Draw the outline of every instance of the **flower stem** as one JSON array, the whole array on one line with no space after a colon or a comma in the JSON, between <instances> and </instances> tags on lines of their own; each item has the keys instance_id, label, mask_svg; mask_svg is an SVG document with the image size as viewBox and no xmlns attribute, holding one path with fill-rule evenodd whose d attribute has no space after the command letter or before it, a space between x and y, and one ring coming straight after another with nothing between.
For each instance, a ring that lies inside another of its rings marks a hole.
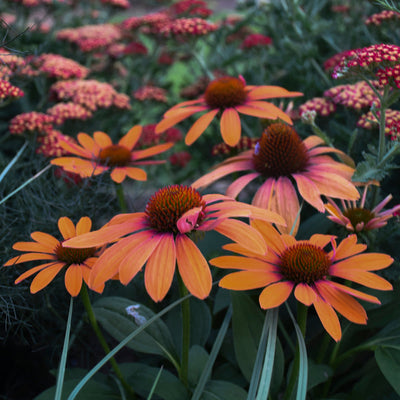
<instances>
[{"instance_id":1,"label":"flower stem","mask_svg":"<svg viewBox=\"0 0 400 400\"><path fill-rule=\"evenodd\" d=\"M96 319L90 300L86 285L84 284L81 290L80 295L91 325L100 343L106 354L110 353L110 349L101 331ZM129 384L128 384L123 376L121 371L115 359L110 357L110 363L117 377L120 381L129 396L130 400L135 398L135 394L133 390Z\"/></svg>"},{"instance_id":2,"label":"flower stem","mask_svg":"<svg viewBox=\"0 0 400 400\"><path fill-rule=\"evenodd\" d=\"M181 303L182 317L182 352L181 359L180 378L184 385L188 387L188 366L189 358L190 336L190 299L188 298ZM178 273L179 289L181 299L182 298L188 295L188 291L181 277Z\"/></svg>"},{"instance_id":3,"label":"flower stem","mask_svg":"<svg viewBox=\"0 0 400 400\"><path fill-rule=\"evenodd\" d=\"M122 213L126 213L127 211L127 205L126 200L125 198L122 184L118 183L115 184L115 185L117 197L119 202L120 209Z\"/></svg>"}]
</instances>

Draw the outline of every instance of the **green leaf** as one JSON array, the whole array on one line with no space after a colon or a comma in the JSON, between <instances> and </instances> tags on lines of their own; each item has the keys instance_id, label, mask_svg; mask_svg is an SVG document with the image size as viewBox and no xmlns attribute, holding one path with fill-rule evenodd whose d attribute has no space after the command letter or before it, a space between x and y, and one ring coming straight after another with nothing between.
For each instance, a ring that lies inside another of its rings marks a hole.
<instances>
[{"instance_id":1,"label":"green leaf","mask_svg":"<svg viewBox=\"0 0 400 400\"><path fill-rule=\"evenodd\" d=\"M99 300L92 306L97 320L103 326L106 331L118 341L120 341L137 329L146 321L155 315L153 311L141 304L132 304L132 300L120 297L104 297ZM127 347L140 352L165 356L169 361L177 360L176 352L171 335L167 327L161 319L157 319L153 324L147 328L145 332L140 333L135 339L127 344ZM127 308L133 306L130 311L132 315L128 315Z\"/></svg>"},{"instance_id":2,"label":"green leaf","mask_svg":"<svg viewBox=\"0 0 400 400\"><path fill-rule=\"evenodd\" d=\"M214 380L208 382L201 398L201 400L245 400L247 395L246 391L242 388L230 382L222 381L218 381Z\"/></svg>"},{"instance_id":3,"label":"green leaf","mask_svg":"<svg viewBox=\"0 0 400 400\"><path fill-rule=\"evenodd\" d=\"M246 379L250 382L257 353L260 338L264 320L264 316L259 306L252 301L248 295L238 292L232 292L231 295L232 299L233 311L232 322L233 332L234 348L236 357L239 367Z\"/></svg>"},{"instance_id":4,"label":"green leaf","mask_svg":"<svg viewBox=\"0 0 400 400\"><path fill-rule=\"evenodd\" d=\"M400 395L400 381L399 377L400 365L400 349L387 346L379 346L375 351L375 358L378 365L382 373L391 385L398 395Z\"/></svg>"},{"instance_id":5,"label":"green leaf","mask_svg":"<svg viewBox=\"0 0 400 400\"><path fill-rule=\"evenodd\" d=\"M190 348L189 355L189 361L188 380L191 385L195 386L200 378L209 357L209 355L205 349L200 346L196 345Z\"/></svg>"},{"instance_id":6,"label":"green leaf","mask_svg":"<svg viewBox=\"0 0 400 400\"><path fill-rule=\"evenodd\" d=\"M309 370L307 390L309 390L314 387L321 383L326 381L332 376L333 372L332 368L330 366L323 364L317 364L310 359L308 361L308 370Z\"/></svg>"}]
</instances>

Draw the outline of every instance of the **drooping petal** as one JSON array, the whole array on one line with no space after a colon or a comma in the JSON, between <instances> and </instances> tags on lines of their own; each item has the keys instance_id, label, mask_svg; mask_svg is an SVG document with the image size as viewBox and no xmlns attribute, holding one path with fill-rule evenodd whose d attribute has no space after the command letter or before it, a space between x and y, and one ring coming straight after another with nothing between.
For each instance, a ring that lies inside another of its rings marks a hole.
<instances>
[{"instance_id":1,"label":"drooping petal","mask_svg":"<svg viewBox=\"0 0 400 400\"><path fill-rule=\"evenodd\" d=\"M163 118L169 118L189 112L193 114L197 112L208 110L209 110L209 107L204 104L198 104L196 105L194 104L188 107L180 107L179 104L173 107L172 107L164 113ZM158 133L160 132L155 132Z\"/></svg>"},{"instance_id":2,"label":"drooping petal","mask_svg":"<svg viewBox=\"0 0 400 400\"><path fill-rule=\"evenodd\" d=\"M66 265L63 263L58 263L56 264L48 267L39 272L35 277L32 282L30 287L30 291L32 294L36 293L48 285L62 269Z\"/></svg>"},{"instance_id":3,"label":"drooping petal","mask_svg":"<svg viewBox=\"0 0 400 400\"><path fill-rule=\"evenodd\" d=\"M113 181L117 183L122 183L125 179L127 172L125 167L116 167L112 169L110 176Z\"/></svg>"},{"instance_id":4,"label":"drooping petal","mask_svg":"<svg viewBox=\"0 0 400 400\"><path fill-rule=\"evenodd\" d=\"M153 156L169 150L175 144L172 142L167 142L169 143L165 143L147 148L146 149L133 151L132 156L132 160L134 161ZM152 161L153 164L156 161Z\"/></svg>"},{"instance_id":5,"label":"drooping petal","mask_svg":"<svg viewBox=\"0 0 400 400\"><path fill-rule=\"evenodd\" d=\"M269 309L274 308L279 306L287 300L293 288L294 284L293 282L285 281L274 283L264 288L259 297L259 301L261 308L265 309Z\"/></svg>"},{"instance_id":6,"label":"drooping petal","mask_svg":"<svg viewBox=\"0 0 400 400\"><path fill-rule=\"evenodd\" d=\"M94 131L93 137L95 141L99 146L99 147L103 149L104 148L112 145L113 144L111 138L104 132L100 131L96 131L95 133Z\"/></svg>"},{"instance_id":7,"label":"drooping petal","mask_svg":"<svg viewBox=\"0 0 400 400\"><path fill-rule=\"evenodd\" d=\"M309 306L316 300L316 296L317 296L313 288L311 287L307 284L303 283L300 283L295 286L294 294L297 300L307 306Z\"/></svg>"},{"instance_id":8,"label":"drooping petal","mask_svg":"<svg viewBox=\"0 0 400 400\"><path fill-rule=\"evenodd\" d=\"M313 304L320 320L322 324L327 332L337 343L341 338L341 329L339 320L337 315L333 308L321 298L317 296L317 297Z\"/></svg>"},{"instance_id":9,"label":"drooping petal","mask_svg":"<svg viewBox=\"0 0 400 400\"><path fill-rule=\"evenodd\" d=\"M159 302L164 298L171 286L175 270L176 260L176 249L173 234L165 233L162 239L149 258L145 270L145 285L147 292L155 302Z\"/></svg>"},{"instance_id":10,"label":"drooping petal","mask_svg":"<svg viewBox=\"0 0 400 400\"><path fill-rule=\"evenodd\" d=\"M276 180L273 178L268 178L258 189L254 196L252 200L252 204L258 207L269 209L271 205L272 196Z\"/></svg>"},{"instance_id":11,"label":"drooping petal","mask_svg":"<svg viewBox=\"0 0 400 400\"><path fill-rule=\"evenodd\" d=\"M57 265L61 265L63 266L66 264L64 263L59 263L56 261L54 261L50 263L46 263L32 268L26 271L17 278L14 283L17 284L18 284L27 278L44 269L57 264Z\"/></svg>"},{"instance_id":12,"label":"drooping petal","mask_svg":"<svg viewBox=\"0 0 400 400\"><path fill-rule=\"evenodd\" d=\"M307 177L300 173L292 174L292 175L296 182L299 191L301 196L310 204L316 208L320 212L324 212L325 209L324 204L321 198L321 194L318 188L311 179L307 178Z\"/></svg>"},{"instance_id":13,"label":"drooping petal","mask_svg":"<svg viewBox=\"0 0 400 400\"><path fill-rule=\"evenodd\" d=\"M76 236L76 230L75 226L71 220L67 217L60 217L58 221L58 227L65 241L69 239Z\"/></svg>"},{"instance_id":14,"label":"drooping petal","mask_svg":"<svg viewBox=\"0 0 400 400\"><path fill-rule=\"evenodd\" d=\"M67 271L66 270L64 281L65 279L65 284L66 288L70 295L74 297L78 295L80 292L82 285L82 268L80 265L76 264L71 264Z\"/></svg>"},{"instance_id":15,"label":"drooping petal","mask_svg":"<svg viewBox=\"0 0 400 400\"><path fill-rule=\"evenodd\" d=\"M176 238L176 249L177 261L179 272L185 285L191 294L200 299L206 298L210 293L212 285L212 278L210 270L206 260L194 242L185 235L178 234Z\"/></svg>"},{"instance_id":16,"label":"drooping petal","mask_svg":"<svg viewBox=\"0 0 400 400\"><path fill-rule=\"evenodd\" d=\"M118 144L126 148L131 151L134 147L141 135L142 131L142 126L139 125L135 125L128 131L126 135L125 135L119 140Z\"/></svg>"},{"instance_id":17,"label":"drooping petal","mask_svg":"<svg viewBox=\"0 0 400 400\"><path fill-rule=\"evenodd\" d=\"M228 108L223 111L221 116L220 125L221 135L225 143L229 146L236 146L240 140L241 134L241 124L239 115L237 111L233 108Z\"/></svg>"},{"instance_id":18,"label":"drooping petal","mask_svg":"<svg viewBox=\"0 0 400 400\"><path fill-rule=\"evenodd\" d=\"M146 181L147 179L147 172L139 168L133 167L125 167L126 175L130 177L132 179L140 181Z\"/></svg>"},{"instance_id":19,"label":"drooping petal","mask_svg":"<svg viewBox=\"0 0 400 400\"><path fill-rule=\"evenodd\" d=\"M238 112L242 114L243 114L260 118L270 119L274 119L278 116L276 114L270 111L264 110L266 109L257 108L246 105L240 105L235 107L237 111Z\"/></svg>"},{"instance_id":20,"label":"drooping petal","mask_svg":"<svg viewBox=\"0 0 400 400\"><path fill-rule=\"evenodd\" d=\"M311 135L303 140L303 142L307 149L311 149L319 145L324 144L325 144L324 140L318 136L314 135Z\"/></svg>"},{"instance_id":21,"label":"drooping petal","mask_svg":"<svg viewBox=\"0 0 400 400\"><path fill-rule=\"evenodd\" d=\"M257 171L253 173L247 174L237 179L228 187L226 191L226 195L233 198L236 198L243 189L252 181L260 175Z\"/></svg>"},{"instance_id":22,"label":"drooping petal","mask_svg":"<svg viewBox=\"0 0 400 400\"><path fill-rule=\"evenodd\" d=\"M277 282L281 277L274 273L267 273L263 271L241 271L239 272L231 273L222 278L219 283L219 286L226 289L235 290L250 290L259 288L264 287L273 283Z\"/></svg>"},{"instance_id":23,"label":"drooping petal","mask_svg":"<svg viewBox=\"0 0 400 400\"><path fill-rule=\"evenodd\" d=\"M38 253L25 253L8 260L5 264L4 262L4 266L9 266L29 261L40 260L56 260L57 258L54 254Z\"/></svg>"},{"instance_id":24,"label":"drooping petal","mask_svg":"<svg viewBox=\"0 0 400 400\"><path fill-rule=\"evenodd\" d=\"M198 118L196 122L194 123L187 133L185 139L185 143L186 145L190 145L194 143L201 135L207 128L210 124L219 111L220 110L216 109L210 111Z\"/></svg>"},{"instance_id":25,"label":"drooping petal","mask_svg":"<svg viewBox=\"0 0 400 400\"><path fill-rule=\"evenodd\" d=\"M358 269L345 269L332 265L330 268L331 275L335 276L355 282L373 289L384 290L392 290L393 288L389 282L383 278L373 273L365 271Z\"/></svg>"},{"instance_id":26,"label":"drooping petal","mask_svg":"<svg viewBox=\"0 0 400 400\"><path fill-rule=\"evenodd\" d=\"M82 235L82 234L90 232L92 226L92 222L90 218L85 216L86 217L81 217L76 226L76 235Z\"/></svg>"}]
</instances>

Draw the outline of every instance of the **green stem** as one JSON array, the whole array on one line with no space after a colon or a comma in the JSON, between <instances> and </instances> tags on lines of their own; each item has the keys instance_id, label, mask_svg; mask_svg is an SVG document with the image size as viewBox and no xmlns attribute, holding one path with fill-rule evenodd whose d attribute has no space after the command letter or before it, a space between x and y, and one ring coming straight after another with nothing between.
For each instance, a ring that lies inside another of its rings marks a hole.
<instances>
[{"instance_id":1,"label":"green stem","mask_svg":"<svg viewBox=\"0 0 400 400\"><path fill-rule=\"evenodd\" d=\"M110 349L101 331L96 319L90 300L86 285L84 284L80 292L81 298L89 319L89 321L100 343L106 354L110 354ZM122 384L127 393L131 399L135 399L135 394L133 390L129 384L128 384L123 376L121 371L115 359L110 357L110 363L116 375Z\"/></svg>"},{"instance_id":2,"label":"green stem","mask_svg":"<svg viewBox=\"0 0 400 400\"><path fill-rule=\"evenodd\" d=\"M125 198L122 184L118 183L115 184L116 192L117 196L121 212L124 213L128 212L127 211L127 205L126 200Z\"/></svg>"},{"instance_id":3,"label":"green stem","mask_svg":"<svg viewBox=\"0 0 400 400\"><path fill-rule=\"evenodd\" d=\"M182 317L182 347L181 364L180 373L179 377L186 387L188 384L188 368L189 358L190 336L190 299L188 298L181 303ZM188 295L188 291L181 277L178 273L179 291L181 299L182 298Z\"/></svg>"}]
</instances>

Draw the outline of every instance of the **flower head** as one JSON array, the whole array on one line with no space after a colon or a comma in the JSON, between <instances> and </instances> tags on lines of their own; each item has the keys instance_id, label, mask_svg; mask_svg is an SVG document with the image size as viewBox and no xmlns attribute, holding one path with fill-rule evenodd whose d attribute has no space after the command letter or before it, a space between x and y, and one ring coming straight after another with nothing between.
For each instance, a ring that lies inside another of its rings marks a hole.
<instances>
[{"instance_id":1,"label":"flower head","mask_svg":"<svg viewBox=\"0 0 400 400\"><path fill-rule=\"evenodd\" d=\"M365 24L368 25L373 25L380 26L382 23L387 22L392 22L397 23L400 18L400 13L398 12L393 11L389 10L384 10L379 13L374 14L369 17L365 20Z\"/></svg>"},{"instance_id":2,"label":"flower head","mask_svg":"<svg viewBox=\"0 0 400 400\"><path fill-rule=\"evenodd\" d=\"M85 120L92 117L92 112L86 108L79 104L72 102L67 102L63 103L58 103L46 110L47 114L53 116L53 123L56 125L61 125L67 120L74 119L81 120Z\"/></svg>"},{"instance_id":3,"label":"flower head","mask_svg":"<svg viewBox=\"0 0 400 400\"><path fill-rule=\"evenodd\" d=\"M13 85L8 81L6 80L0 79L0 103L6 100L14 100L24 96L24 93L20 88Z\"/></svg>"},{"instance_id":4,"label":"flower head","mask_svg":"<svg viewBox=\"0 0 400 400\"><path fill-rule=\"evenodd\" d=\"M259 177L262 178L263 182L253 197L252 204L262 208L270 209L285 217L287 233L298 220L299 203L296 186L302 198L322 213L326 210L320 195L355 200L359 198L359 193L350 180L355 169L334 160L326 153L342 154L339 150L329 147L321 146L324 142L318 136L311 136L303 141L292 127L283 123L273 123L264 132L254 150L250 150L243 152L237 156L229 158L217 166L209 173L195 181L192 186L196 188L204 187L221 178L232 173L246 171L247 173L233 182L228 188L226 194L234 198L252 181Z\"/></svg>"},{"instance_id":5,"label":"flower head","mask_svg":"<svg viewBox=\"0 0 400 400\"><path fill-rule=\"evenodd\" d=\"M65 150L59 142L68 141L76 145L76 141L74 138L64 135L58 130L53 129L48 131L45 135L38 136L37 139L38 146L36 149L36 153L51 158L64 156L69 154L69 151Z\"/></svg>"},{"instance_id":6,"label":"flower head","mask_svg":"<svg viewBox=\"0 0 400 400\"><path fill-rule=\"evenodd\" d=\"M90 271L100 252L98 247L79 248L79 249L62 247L63 241L90 232L92 223L89 217L82 217L75 226L71 220L67 217L63 217L58 220L58 227L63 238L64 239L60 241L53 236L43 232L33 232L31 235L33 242L18 242L13 245L13 249L20 251L24 253L7 261L4 265L9 266L29 261L46 260L46 263L32 268L27 271L18 277L15 282L17 284L29 277L37 273L31 284L30 289L31 293L35 293L41 290L49 284L61 270L65 270L65 285L67 290L71 296L77 296L80 292L83 279L89 287L89 279ZM100 292L104 289L99 285L96 290Z\"/></svg>"},{"instance_id":7,"label":"flower head","mask_svg":"<svg viewBox=\"0 0 400 400\"><path fill-rule=\"evenodd\" d=\"M118 272L121 283L128 284L146 263L144 276L146 289L154 301L160 301L164 298L171 286L176 264L185 285L194 296L203 299L209 295L212 284L212 279L208 264L201 252L192 239L197 232L215 231L237 242L257 253L265 254L266 248L260 233L247 224L232 217L239 217L259 218L280 224L285 222L277 214L243 203L237 202L223 195L211 194L202 196L193 188L182 185L171 185L158 190L148 201L145 212L117 215L100 230L65 243L64 246L83 247L97 246L119 240L105 251L94 267L91 282L94 286L101 285Z\"/></svg>"},{"instance_id":8,"label":"flower head","mask_svg":"<svg viewBox=\"0 0 400 400\"><path fill-rule=\"evenodd\" d=\"M152 100L166 103L167 101L167 94L166 90L160 87L155 86L151 85L147 85L139 88L133 93L133 97L138 100L141 101Z\"/></svg>"},{"instance_id":9,"label":"flower head","mask_svg":"<svg viewBox=\"0 0 400 400\"><path fill-rule=\"evenodd\" d=\"M381 277L370 272L388 267L394 261L390 256L378 253L361 254L368 246L357 243L356 235L349 235L338 246L334 236L315 234L308 240L297 240L292 236L285 234L281 235L269 224L262 221L256 221L251 224L256 227L263 236L270 251L263 255L255 255L235 243L223 247L240 255L218 257L210 260L211 264L219 268L241 270L222 277L219 286L232 290L247 290L264 288L259 297L260 306L264 309L276 308L288 299L293 290L297 301L307 306L313 305L326 331L337 341L341 339L341 328L336 311L352 322L366 325L367 317L365 310L353 297L377 304L381 303L376 297L346 286L341 283L343 279L357 283L373 289L384 290L392 290L392 285ZM324 248L330 244L333 250L328 251Z\"/></svg>"},{"instance_id":10,"label":"flower head","mask_svg":"<svg viewBox=\"0 0 400 400\"><path fill-rule=\"evenodd\" d=\"M272 39L269 37L259 33L251 33L253 34L248 34L243 40L240 46L243 49L257 48L261 48L272 45Z\"/></svg>"},{"instance_id":11,"label":"flower head","mask_svg":"<svg viewBox=\"0 0 400 400\"><path fill-rule=\"evenodd\" d=\"M211 81L208 85L203 95L198 99L183 102L176 105L166 112L162 121L157 125L156 133L160 133L181 121L196 113L206 111L193 125L188 132L185 139L185 144L190 145L197 140L200 135L204 132L211 122L218 115L220 115L220 124L221 134L224 142L231 146L235 146L239 142L241 135L241 126L239 113L256 117L272 119L280 118L288 123L292 123L291 118L279 108L271 103L260 100L278 97L293 97L303 95L298 92L290 92L283 88L275 86L250 86L246 84L243 78L238 78L225 76Z\"/></svg>"},{"instance_id":12,"label":"flower head","mask_svg":"<svg viewBox=\"0 0 400 400\"><path fill-rule=\"evenodd\" d=\"M111 179L120 184L127 176L136 180L145 181L147 176L145 171L137 167L138 165L155 164L163 163L166 161L158 160L144 160L144 159L161 153L172 147L174 143L167 143L141 150L133 150L138 141L142 131L142 126L136 125L130 129L126 135L121 138L117 144L113 144L112 140L106 133L98 131L94 133L93 138L85 133L79 133L77 138L80 145L61 139L60 142L61 148L78 157L65 157L57 158L51 161L52 164L60 166L67 171L76 173L85 178L95 175L101 174L107 171L111 171Z\"/></svg>"},{"instance_id":13,"label":"flower head","mask_svg":"<svg viewBox=\"0 0 400 400\"><path fill-rule=\"evenodd\" d=\"M19 114L12 119L9 124L9 129L11 134L19 135L26 134L32 134L36 132L39 135L46 135L49 131L53 129L53 124L54 120L52 116L42 113L34 111L30 112Z\"/></svg>"},{"instance_id":14,"label":"flower head","mask_svg":"<svg viewBox=\"0 0 400 400\"><path fill-rule=\"evenodd\" d=\"M327 116L333 113L336 109L336 105L329 99L324 98L320 97L316 97L307 101L299 107L299 113L302 118L303 114L314 110L316 114L323 116Z\"/></svg>"}]
</instances>

